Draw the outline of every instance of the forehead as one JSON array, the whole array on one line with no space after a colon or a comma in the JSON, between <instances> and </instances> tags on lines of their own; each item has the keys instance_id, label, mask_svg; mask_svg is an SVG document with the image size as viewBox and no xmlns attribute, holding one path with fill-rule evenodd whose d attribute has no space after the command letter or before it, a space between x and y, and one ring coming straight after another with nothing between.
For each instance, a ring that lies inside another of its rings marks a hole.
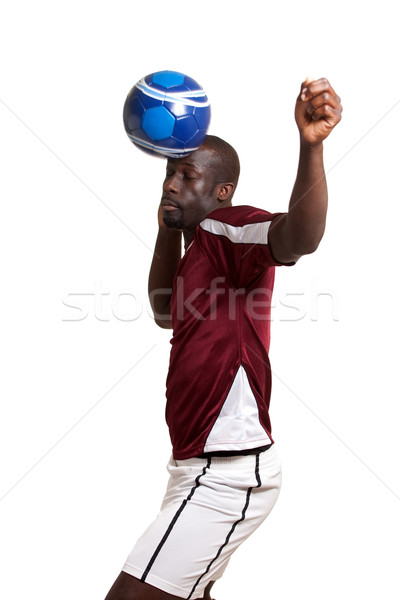
<instances>
[{"instance_id":1,"label":"forehead","mask_svg":"<svg viewBox=\"0 0 400 600\"><path fill-rule=\"evenodd\" d=\"M214 151L209 149L205 147L201 147L191 154L185 157L178 159L169 159L167 164L173 164L176 168L183 167L189 167L195 169L200 172L208 172L210 168L214 166L216 156Z\"/></svg>"}]
</instances>

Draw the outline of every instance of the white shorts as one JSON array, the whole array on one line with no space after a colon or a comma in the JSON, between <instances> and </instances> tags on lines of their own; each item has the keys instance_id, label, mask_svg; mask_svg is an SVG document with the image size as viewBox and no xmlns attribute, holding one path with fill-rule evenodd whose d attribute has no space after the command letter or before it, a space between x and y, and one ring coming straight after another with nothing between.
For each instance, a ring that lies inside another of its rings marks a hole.
<instances>
[{"instance_id":1,"label":"white shorts","mask_svg":"<svg viewBox=\"0 0 400 600\"><path fill-rule=\"evenodd\" d=\"M227 457L197 458L177 461L171 458L167 468L171 476L159 515L140 538L127 559L123 571L168 593L190 600L203 597L204 589L209 583L221 577L233 552L264 520L272 509L278 497L281 484L281 472L280 463L274 446L257 455Z\"/></svg>"}]
</instances>

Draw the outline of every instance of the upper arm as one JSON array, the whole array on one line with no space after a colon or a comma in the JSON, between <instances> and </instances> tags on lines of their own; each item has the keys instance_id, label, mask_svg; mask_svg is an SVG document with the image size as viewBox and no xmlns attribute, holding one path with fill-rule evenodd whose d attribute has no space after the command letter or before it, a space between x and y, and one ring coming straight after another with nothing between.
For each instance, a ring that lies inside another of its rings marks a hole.
<instances>
[{"instance_id":1,"label":"upper arm","mask_svg":"<svg viewBox=\"0 0 400 600\"><path fill-rule=\"evenodd\" d=\"M269 245L268 236L271 221L265 218L265 211L261 214L265 219L247 223L243 225L233 225L219 220L208 218L201 223L201 237L203 246L207 249L207 254L215 272L219 274L229 273L229 276L235 287L246 287L263 271L268 268L278 266L282 263L291 261L281 261L275 257Z\"/></svg>"},{"instance_id":2,"label":"upper arm","mask_svg":"<svg viewBox=\"0 0 400 600\"><path fill-rule=\"evenodd\" d=\"M298 254L293 251L289 232L287 222L288 213L282 213L275 216L272 220L268 232L268 242L270 249L272 255L277 262L284 264L294 264L304 253Z\"/></svg>"}]
</instances>

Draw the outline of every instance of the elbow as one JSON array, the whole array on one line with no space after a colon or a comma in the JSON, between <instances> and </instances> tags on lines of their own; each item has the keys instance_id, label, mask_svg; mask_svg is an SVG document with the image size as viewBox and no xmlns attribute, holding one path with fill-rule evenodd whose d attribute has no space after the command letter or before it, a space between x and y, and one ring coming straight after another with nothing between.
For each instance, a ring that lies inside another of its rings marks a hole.
<instances>
[{"instance_id":1,"label":"elbow","mask_svg":"<svg viewBox=\"0 0 400 600\"><path fill-rule=\"evenodd\" d=\"M318 249L321 239L317 241L313 241L303 245L301 248L301 252L298 253L302 255L308 255L313 253Z\"/></svg>"},{"instance_id":2,"label":"elbow","mask_svg":"<svg viewBox=\"0 0 400 600\"><path fill-rule=\"evenodd\" d=\"M154 320L158 327L165 329L172 329L171 311L170 306L171 295L170 293L166 296L164 293L160 294L158 290L150 291L149 294L150 305L154 316Z\"/></svg>"},{"instance_id":3,"label":"elbow","mask_svg":"<svg viewBox=\"0 0 400 600\"><path fill-rule=\"evenodd\" d=\"M160 318L155 316L154 319L155 322L157 326L163 329L172 329L172 323L170 318Z\"/></svg>"},{"instance_id":4,"label":"elbow","mask_svg":"<svg viewBox=\"0 0 400 600\"><path fill-rule=\"evenodd\" d=\"M152 309L154 317L154 320L157 326L163 329L172 329L172 321L170 311L170 304L169 301L167 305L158 306L152 305Z\"/></svg>"},{"instance_id":5,"label":"elbow","mask_svg":"<svg viewBox=\"0 0 400 600\"><path fill-rule=\"evenodd\" d=\"M298 239L295 245L294 254L301 256L311 254L315 252L318 248L323 237L324 231Z\"/></svg>"}]
</instances>

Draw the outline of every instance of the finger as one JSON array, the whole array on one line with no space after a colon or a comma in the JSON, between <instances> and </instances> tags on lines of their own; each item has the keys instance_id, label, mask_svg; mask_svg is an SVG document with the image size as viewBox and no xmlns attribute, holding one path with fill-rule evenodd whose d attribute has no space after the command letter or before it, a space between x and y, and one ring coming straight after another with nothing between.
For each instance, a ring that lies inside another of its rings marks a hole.
<instances>
[{"instance_id":1,"label":"finger","mask_svg":"<svg viewBox=\"0 0 400 600\"><path fill-rule=\"evenodd\" d=\"M302 82L299 96L301 96L308 91L311 86L315 87L316 84L325 81L325 78L321 78L317 79L311 76L307 76L305 80L305 81Z\"/></svg>"},{"instance_id":2,"label":"finger","mask_svg":"<svg viewBox=\"0 0 400 600\"><path fill-rule=\"evenodd\" d=\"M306 78L306 79L303 83L305 86L310 83L317 80L317 78L313 76L309 75Z\"/></svg>"},{"instance_id":3,"label":"finger","mask_svg":"<svg viewBox=\"0 0 400 600\"><path fill-rule=\"evenodd\" d=\"M309 104L307 108L307 111L310 115L314 109L317 109L326 104L330 106L335 109L339 108L340 104L340 100L338 96L333 96L327 92L324 92L314 97L309 101Z\"/></svg>"},{"instance_id":4,"label":"finger","mask_svg":"<svg viewBox=\"0 0 400 600\"><path fill-rule=\"evenodd\" d=\"M317 81L318 79L311 75L307 75L305 81L304 81L301 83L300 92L304 89L303 88L312 82Z\"/></svg>"},{"instance_id":5,"label":"finger","mask_svg":"<svg viewBox=\"0 0 400 600\"><path fill-rule=\"evenodd\" d=\"M321 78L317 80L309 83L303 86L300 96L302 101L310 100L312 98L322 93L326 92L331 94L332 96L336 96L335 92L326 78Z\"/></svg>"},{"instance_id":6,"label":"finger","mask_svg":"<svg viewBox=\"0 0 400 600\"><path fill-rule=\"evenodd\" d=\"M334 108L327 104L322 106L314 111L312 115L313 120L325 119L330 126L333 127L341 120L341 111Z\"/></svg>"}]
</instances>

